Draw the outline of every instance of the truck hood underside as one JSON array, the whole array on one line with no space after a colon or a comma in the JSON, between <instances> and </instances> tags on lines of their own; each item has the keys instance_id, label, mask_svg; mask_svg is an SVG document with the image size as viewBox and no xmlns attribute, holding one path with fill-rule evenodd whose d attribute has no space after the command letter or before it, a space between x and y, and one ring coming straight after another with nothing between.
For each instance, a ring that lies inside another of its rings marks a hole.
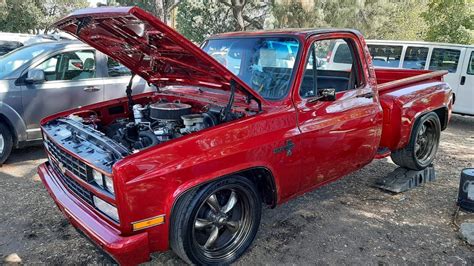
<instances>
[{"instance_id":1,"label":"truck hood underside","mask_svg":"<svg viewBox=\"0 0 474 266\"><path fill-rule=\"evenodd\" d=\"M177 85L184 85L201 86L230 91L230 81L235 79L237 91L260 103L264 100L235 75L190 41L147 12L137 7L117 7L107 8L90 8L78 10L57 22L52 26L67 32L121 63L149 82L158 86Z\"/></svg>"}]
</instances>

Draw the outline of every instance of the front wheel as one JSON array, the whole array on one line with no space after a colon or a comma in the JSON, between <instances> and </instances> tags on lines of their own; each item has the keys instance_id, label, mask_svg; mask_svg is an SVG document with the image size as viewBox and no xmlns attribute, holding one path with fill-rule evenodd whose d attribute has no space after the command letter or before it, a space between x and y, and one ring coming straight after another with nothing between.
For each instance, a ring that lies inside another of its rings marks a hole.
<instances>
[{"instance_id":1,"label":"front wheel","mask_svg":"<svg viewBox=\"0 0 474 266\"><path fill-rule=\"evenodd\" d=\"M8 127L4 124L0 122L0 165L2 165L8 158L12 150L13 146L13 138L11 133Z\"/></svg>"},{"instance_id":2,"label":"front wheel","mask_svg":"<svg viewBox=\"0 0 474 266\"><path fill-rule=\"evenodd\" d=\"M208 264L228 264L239 258L253 242L259 227L261 215L261 200L254 184L244 177L236 176L219 180L207 185L197 191L188 192L178 200L172 215L170 233L170 245L175 253L188 263L201 265Z\"/></svg>"},{"instance_id":3,"label":"front wheel","mask_svg":"<svg viewBox=\"0 0 474 266\"><path fill-rule=\"evenodd\" d=\"M441 127L439 118L436 114L431 112L423 116L417 120L412 131L408 145L404 148L391 153L391 158L399 166L414 170L421 170L429 166L434 159L438 149L440 137Z\"/></svg>"}]
</instances>

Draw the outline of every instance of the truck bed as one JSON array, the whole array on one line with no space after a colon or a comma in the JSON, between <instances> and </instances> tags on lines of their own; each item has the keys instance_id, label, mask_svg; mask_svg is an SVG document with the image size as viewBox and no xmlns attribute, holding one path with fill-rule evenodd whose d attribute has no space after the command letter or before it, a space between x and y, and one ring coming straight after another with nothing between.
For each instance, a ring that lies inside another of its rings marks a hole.
<instances>
[{"instance_id":1,"label":"truck bed","mask_svg":"<svg viewBox=\"0 0 474 266\"><path fill-rule=\"evenodd\" d=\"M451 90L447 84L443 82L443 77L448 71L405 70L403 69L375 69L377 79L379 96L384 115L383 120L382 135L380 147L389 149L392 151L402 148L408 144L412 128L417 118L428 112L437 112L443 129L445 129L449 120L450 112L450 105L452 105L452 94Z\"/></svg>"}]
</instances>

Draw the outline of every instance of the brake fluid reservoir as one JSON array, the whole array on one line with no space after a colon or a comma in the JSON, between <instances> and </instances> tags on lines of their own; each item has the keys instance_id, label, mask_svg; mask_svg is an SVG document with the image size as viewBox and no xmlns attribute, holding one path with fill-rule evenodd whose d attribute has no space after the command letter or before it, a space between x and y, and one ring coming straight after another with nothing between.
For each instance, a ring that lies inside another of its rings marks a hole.
<instances>
[{"instance_id":1,"label":"brake fluid reservoir","mask_svg":"<svg viewBox=\"0 0 474 266\"><path fill-rule=\"evenodd\" d=\"M474 168L466 168L462 170L461 174L459 190L458 195L458 205L463 209L467 211L474 212Z\"/></svg>"},{"instance_id":2,"label":"brake fluid reservoir","mask_svg":"<svg viewBox=\"0 0 474 266\"><path fill-rule=\"evenodd\" d=\"M137 124L141 123L142 121L143 116L142 111L143 109L141 105L140 104L137 104L133 105L133 112L136 125Z\"/></svg>"}]
</instances>

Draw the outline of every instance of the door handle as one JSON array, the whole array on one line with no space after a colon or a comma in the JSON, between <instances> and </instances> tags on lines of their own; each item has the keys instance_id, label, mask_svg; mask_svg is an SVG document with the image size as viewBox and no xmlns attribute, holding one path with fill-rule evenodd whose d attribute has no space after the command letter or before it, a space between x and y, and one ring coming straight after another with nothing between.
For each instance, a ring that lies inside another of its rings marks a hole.
<instances>
[{"instance_id":1,"label":"door handle","mask_svg":"<svg viewBox=\"0 0 474 266\"><path fill-rule=\"evenodd\" d=\"M372 92L367 92L369 93L362 94L355 96L358 98L367 98L369 99L374 97L374 93Z\"/></svg>"},{"instance_id":2,"label":"door handle","mask_svg":"<svg viewBox=\"0 0 474 266\"><path fill-rule=\"evenodd\" d=\"M460 85L464 85L466 80L466 76L462 76L461 78Z\"/></svg>"},{"instance_id":3,"label":"door handle","mask_svg":"<svg viewBox=\"0 0 474 266\"><path fill-rule=\"evenodd\" d=\"M100 88L95 86L88 86L83 89L83 90L87 92L95 92L100 90Z\"/></svg>"}]
</instances>

